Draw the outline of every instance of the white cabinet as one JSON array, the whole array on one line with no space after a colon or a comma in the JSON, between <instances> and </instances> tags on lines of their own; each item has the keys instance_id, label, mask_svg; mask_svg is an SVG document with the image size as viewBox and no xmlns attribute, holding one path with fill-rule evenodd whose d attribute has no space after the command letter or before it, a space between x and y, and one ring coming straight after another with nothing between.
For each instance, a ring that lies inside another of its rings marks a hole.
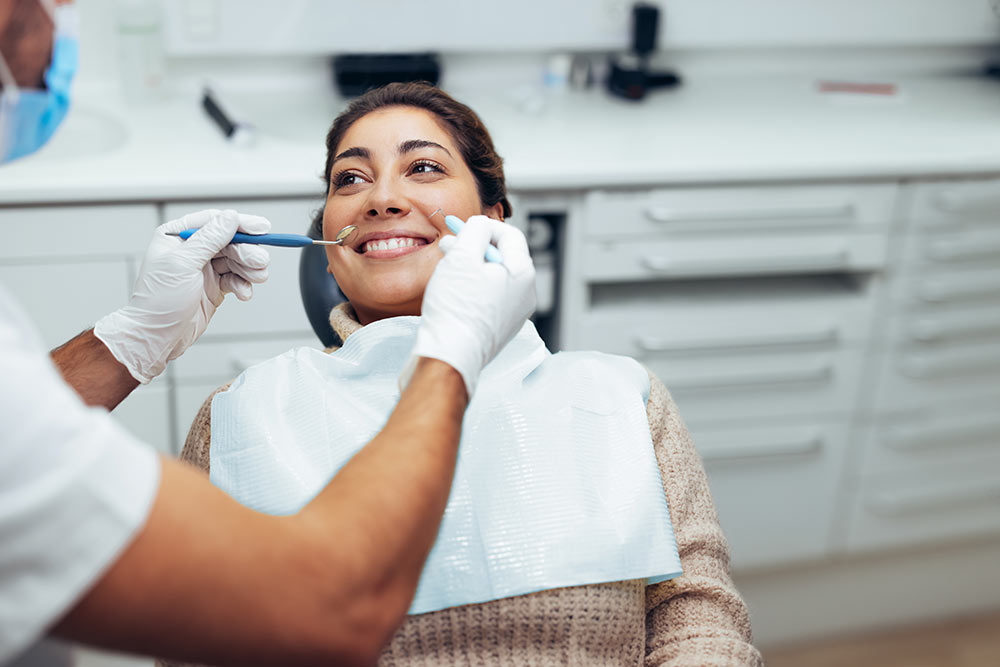
<instances>
[{"instance_id":1,"label":"white cabinet","mask_svg":"<svg viewBox=\"0 0 1000 667\"><path fill-rule=\"evenodd\" d=\"M154 204L127 205L0 207L0 230L6 242L0 247L0 284L13 294L34 322L47 346L55 347L94 325L96 319L126 304L142 255L159 220ZM159 378L148 386L138 388L111 414L137 436L161 451L169 452L172 438L170 414L169 384L165 378Z\"/></svg>"},{"instance_id":2,"label":"white cabinet","mask_svg":"<svg viewBox=\"0 0 1000 667\"><path fill-rule=\"evenodd\" d=\"M880 352L874 367L877 390L869 418L862 423L861 458L856 470L857 494L852 498L845 542L851 550L862 550L1000 531L1000 179L915 183L906 187L906 224L899 267L893 272L884 328L876 345Z\"/></svg>"},{"instance_id":3,"label":"white cabinet","mask_svg":"<svg viewBox=\"0 0 1000 667\"><path fill-rule=\"evenodd\" d=\"M731 543L734 569L749 569L830 555L838 514L837 497L850 448L850 430L860 405L871 397L865 374L889 257L889 242L898 187L890 182L857 184L671 188L643 191L595 191L584 196L576 225L570 224L563 290L562 346L571 349L594 349L634 357L660 377L671 391L705 461L721 521Z\"/></svg>"}]
</instances>

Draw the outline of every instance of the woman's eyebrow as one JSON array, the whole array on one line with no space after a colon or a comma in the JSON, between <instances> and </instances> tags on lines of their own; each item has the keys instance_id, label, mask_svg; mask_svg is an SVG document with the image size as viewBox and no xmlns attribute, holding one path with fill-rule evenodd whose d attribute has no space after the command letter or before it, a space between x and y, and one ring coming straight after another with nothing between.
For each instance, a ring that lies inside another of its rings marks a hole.
<instances>
[{"instance_id":1,"label":"woman's eyebrow","mask_svg":"<svg viewBox=\"0 0 1000 667\"><path fill-rule=\"evenodd\" d=\"M411 139L401 143L398 148L398 153L403 154L423 148L434 148L442 150L450 156L452 155L449 150L443 146L433 141L418 139Z\"/></svg>"},{"instance_id":2,"label":"woman's eyebrow","mask_svg":"<svg viewBox=\"0 0 1000 667\"><path fill-rule=\"evenodd\" d=\"M371 153L367 148L359 147L351 147L340 153L334 158L333 162L343 159L353 157L357 157L369 160L371 159Z\"/></svg>"}]
</instances>

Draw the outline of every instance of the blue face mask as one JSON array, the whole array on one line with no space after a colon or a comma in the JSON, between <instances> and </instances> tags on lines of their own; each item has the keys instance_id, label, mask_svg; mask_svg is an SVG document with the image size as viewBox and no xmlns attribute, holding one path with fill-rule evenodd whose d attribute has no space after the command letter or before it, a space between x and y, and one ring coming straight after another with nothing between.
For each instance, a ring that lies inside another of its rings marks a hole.
<instances>
[{"instance_id":1,"label":"blue face mask","mask_svg":"<svg viewBox=\"0 0 1000 667\"><path fill-rule=\"evenodd\" d=\"M46 90L27 90L18 88L2 54L0 54L0 81L4 86L0 93L0 163L4 163L34 152L40 148L48 141L64 118L69 108L70 100L70 84L78 66L78 45L75 8L70 5L62 5L51 12L55 28L53 52L51 63L44 77ZM49 3L42 2L43 7L49 10Z\"/></svg>"}]
</instances>

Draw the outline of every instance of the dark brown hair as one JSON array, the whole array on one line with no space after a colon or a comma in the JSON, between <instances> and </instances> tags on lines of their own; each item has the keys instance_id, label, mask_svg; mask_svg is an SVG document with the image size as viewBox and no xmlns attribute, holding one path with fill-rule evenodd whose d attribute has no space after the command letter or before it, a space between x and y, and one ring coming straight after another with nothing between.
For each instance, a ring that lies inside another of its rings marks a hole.
<instances>
[{"instance_id":1,"label":"dark brown hair","mask_svg":"<svg viewBox=\"0 0 1000 667\"><path fill-rule=\"evenodd\" d=\"M507 197L503 161L496 151L488 130L474 111L431 84L423 82L392 83L367 92L355 99L334 121L326 138L327 158L323 177L329 191L332 165L338 145L350 127L359 119L376 110L394 106L409 106L429 111L443 124L458 147L463 159L475 178L480 200L484 209L500 203L505 219L513 213ZM311 231L322 234L322 215L318 215Z\"/></svg>"}]
</instances>

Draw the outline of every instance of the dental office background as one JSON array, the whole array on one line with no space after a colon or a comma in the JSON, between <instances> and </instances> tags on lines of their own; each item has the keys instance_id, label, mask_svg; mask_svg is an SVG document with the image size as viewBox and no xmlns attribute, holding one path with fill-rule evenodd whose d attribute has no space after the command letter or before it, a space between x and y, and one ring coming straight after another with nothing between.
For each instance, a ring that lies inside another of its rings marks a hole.
<instances>
[{"instance_id":1,"label":"dental office background","mask_svg":"<svg viewBox=\"0 0 1000 667\"><path fill-rule=\"evenodd\" d=\"M988 75L993 57L1000 64L1000 18L989 0L662 0L654 51L647 57L632 50L631 3L617 0L509 0L501 5L457 0L334 2L299 0L80 0L82 61L72 113L48 148L0 172L0 280L26 306L52 347L124 303L153 226L191 211L214 206L265 215L279 232L304 232L323 197L324 132L344 102L335 85L331 58L348 53L436 53L443 87L480 112L505 160L517 225L526 230L539 271L539 328L553 350L583 348L633 356L657 373L672 391L703 457L732 554L734 576L751 609L756 643L763 647L1000 609L1000 79ZM132 430L163 451L176 454L204 397L250 365L298 345L320 346L299 301L298 250L273 248L271 278L248 304L226 303L199 344L115 412ZM676 75L679 85L646 88L638 101L610 93L606 82L614 69ZM227 139L201 106L206 86L229 117L244 125L238 140ZM91 653L86 664L126 664Z\"/></svg>"}]
</instances>

